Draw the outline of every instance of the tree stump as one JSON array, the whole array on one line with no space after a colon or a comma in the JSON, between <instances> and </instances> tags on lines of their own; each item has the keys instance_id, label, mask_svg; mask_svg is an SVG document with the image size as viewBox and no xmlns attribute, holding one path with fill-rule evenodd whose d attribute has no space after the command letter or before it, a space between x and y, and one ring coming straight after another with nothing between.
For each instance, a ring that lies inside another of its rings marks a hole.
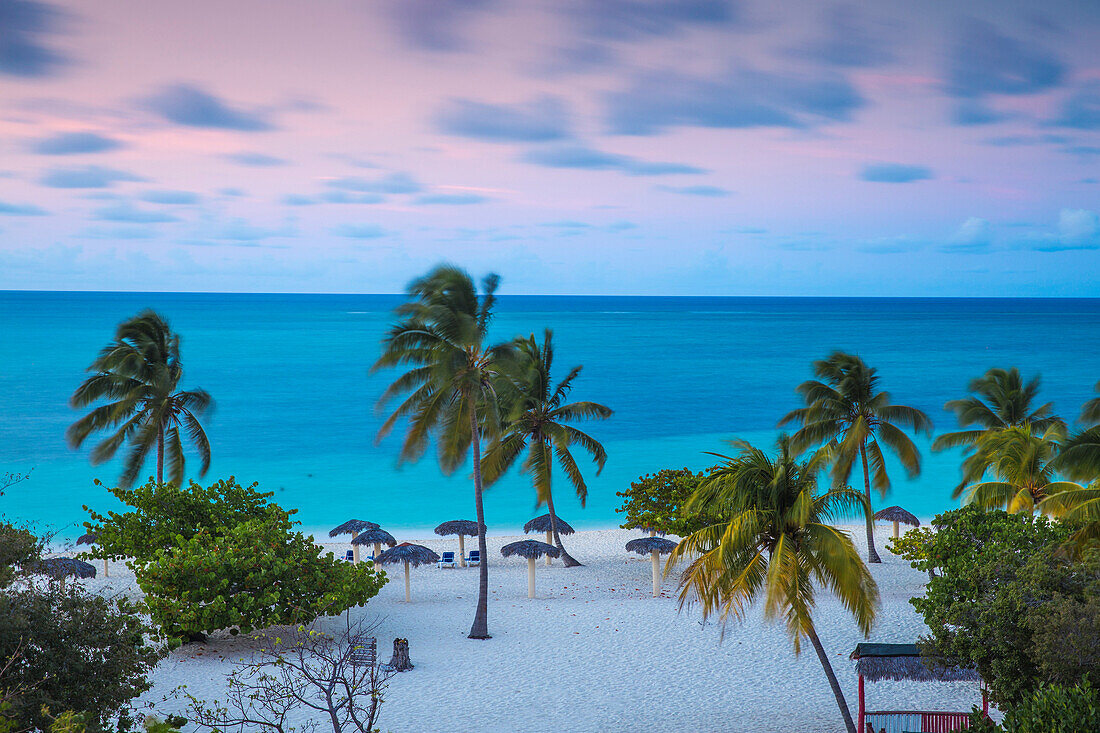
<instances>
[{"instance_id":1,"label":"tree stump","mask_svg":"<svg viewBox=\"0 0 1100 733\"><path fill-rule=\"evenodd\" d=\"M410 660L409 649L409 644L407 639L396 638L393 643L393 656L389 664L392 669L397 672L402 672L413 669L414 667Z\"/></svg>"}]
</instances>

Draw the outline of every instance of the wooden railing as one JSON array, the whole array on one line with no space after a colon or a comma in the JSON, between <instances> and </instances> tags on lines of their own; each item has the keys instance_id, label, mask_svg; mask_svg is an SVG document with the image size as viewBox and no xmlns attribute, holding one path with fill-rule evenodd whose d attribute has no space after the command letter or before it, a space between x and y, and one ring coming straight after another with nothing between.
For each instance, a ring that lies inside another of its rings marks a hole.
<instances>
[{"instance_id":1,"label":"wooden railing","mask_svg":"<svg viewBox=\"0 0 1100 733\"><path fill-rule=\"evenodd\" d=\"M888 733L948 733L952 731L969 729L969 714L956 712L904 711L869 711L865 713L866 730L861 733L880 733L884 730Z\"/></svg>"}]
</instances>

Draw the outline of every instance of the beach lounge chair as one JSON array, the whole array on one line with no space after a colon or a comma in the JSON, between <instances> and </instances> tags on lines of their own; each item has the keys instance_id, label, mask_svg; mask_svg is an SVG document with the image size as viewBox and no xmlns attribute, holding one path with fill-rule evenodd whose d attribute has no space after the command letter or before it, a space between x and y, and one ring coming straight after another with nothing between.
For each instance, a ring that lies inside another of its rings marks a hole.
<instances>
[{"instance_id":1,"label":"beach lounge chair","mask_svg":"<svg viewBox=\"0 0 1100 733\"><path fill-rule=\"evenodd\" d=\"M480 565L480 550L471 550L468 554L466 561L468 565L473 566Z\"/></svg>"},{"instance_id":2,"label":"beach lounge chair","mask_svg":"<svg viewBox=\"0 0 1100 733\"><path fill-rule=\"evenodd\" d=\"M445 566L449 566L454 569L457 565L454 551L441 553L441 558L438 562L438 567L441 568Z\"/></svg>"},{"instance_id":3,"label":"beach lounge chair","mask_svg":"<svg viewBox=\"0 0 1100 733\"><path fill-rule=\"evenodd\" d=\"M353 550L347 550L345 555L343 559L347 562L353 562L354 558L354 554Z\"/></svg>"}]
</instances>

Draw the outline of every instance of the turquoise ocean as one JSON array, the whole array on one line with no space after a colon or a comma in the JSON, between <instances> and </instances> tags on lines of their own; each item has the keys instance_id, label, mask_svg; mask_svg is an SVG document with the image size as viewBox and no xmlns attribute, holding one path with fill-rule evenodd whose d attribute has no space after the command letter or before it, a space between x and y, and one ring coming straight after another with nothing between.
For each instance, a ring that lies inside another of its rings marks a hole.
<instances>
[{"instance_id":1,"label":"turquoise ocean","mask_svg":"<svg viewBox=\"0 0 1100 733\"><path fill-rule=\"evenodd\" d=\"M118 462L91 466L87 449L71 450L64 441L65 428L78 417L67 400L118 323L148 306L161 312L182 337L185 388L204 387L218 404L206 423L213 448L213 465L205 481L233 475L242 483L258 482L311 531L322 531L351 517L375 521L392 530L428 530L441 521L474 516L469 467L444 477L430 452L416 464L397 466L398 434L375 443L382 418L374 406L393 373L369 374L400 296L41 292L0 292L0 472L32 473L0 499L0 513L70 537L80 534L84 503L102 511L118 504L94 479L112 484L120 474ZM503 296L492 329L496 340L554 329L557 372L583 364L572 398L597 400L616 410L612 419L586 426L607 448L609 462L599 477L588 467L589 499L583 510L564 482L555 491L560 515L579 529L619 525L617 493L642 474L669 467L707 468L733 437L771 444L779 417L799 404L794 388L811 375L811 362L837 349L856 352L879 370L882 385L897 402L922 408L940 431L955 429L954 415L943 411L943 402L964 395L968 381L993 366L1019 366L1025 374L1042 373L1043 395L1064 416L1075 417L1100 376L1100 299L913 299ZM925 518L954 505L950 493L958 478L958 454L930 454L923 438L924 470L915 481L893 466L894 490L875 507L899 504ZM486 520L493 532L515 530L534 514L533 492L518 472L493 487L486 495Z\"/></svg>"}]
</instances>

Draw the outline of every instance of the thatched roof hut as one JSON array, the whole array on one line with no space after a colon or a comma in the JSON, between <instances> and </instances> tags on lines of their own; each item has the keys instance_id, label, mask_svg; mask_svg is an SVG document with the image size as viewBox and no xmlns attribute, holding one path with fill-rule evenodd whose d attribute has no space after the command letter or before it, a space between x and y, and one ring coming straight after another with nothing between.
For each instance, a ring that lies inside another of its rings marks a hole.
<instances>
[{"instance_id":1,"label":"thatched roof hut","mask_svg":"<svg viewBox=\"0 0 1100 733\"><path fill-rule=\"evenodd\" d=\"M655 552L659 554L669 554L675 549L678 543L672 541L661 537L645 537L628 541L625 549L629 552L634 552L641 555L647 555Z\"/></svg>"},{"instance_id":2,"label":"thatched roof hut","mask_svg":"<svg viewBox=\"0 0 1100 733\"><path fill-rule=\"evenodd\" d=\"M424 546L408 543L401 543L392 548L381 553L374 561L378 564L389 564L404 562L414 567L421 565L439 562L439 555L432 550Z\"/></svg>"},{"instance_id":3,"label":"thatched roof hut","mask_svg":"<svg viewBox=\"0 0 1100 733\"><path fill-rule=\"evenodd\" d=\"M350 541L352 545L379 545L384 544L390 547L394 547L397 544L395 538L388 532L379 528L364 530Z\"/></svg>"},{"instance_id":4,"label":"thatched roof hut","mask_svg":"<svg viewBox=\"0 0 1100 733\"><path fill-rule=\"evenodd\" d=\"M501 549L501 554L506 557L513 556L519 556L532 560L537 559L545 555L556 557L560 556L560 551L552 545L534 540L522 540L505 545Z\"/></svg>"},{"instance_id":5,"label":"thatched roof hut","mask_svg":"<svg viewBox=\"0 0 1100 733\"><path fill-rule=\"evenodd\" d=\"M519 556L527 559L528 567L528 598L535 598L535 574L536 560L544 555L549 558L560 556L560 550L552 545L534 540L522 540L505 545L501 549L501 554L506 557L513 556Z\"/></svg>"},{"instance_id":6,"label":"thatched roof hut","mask_svg":"<svg viewBox=\"0 0 1100 733\"><path fill-rule=\"evenodd\" d=\"M893 538L899 538L899 523L903 523L915 527L920 527L920 521L916 516L899 506L892 506L875 513L874 520L884 520L893 522Z\"/></svg>"},{"instance_id":7,"label":"thatched roof hut","mask_svg":"<svg viewBox=\"0 0 1100 733\"><path fill-rule=\"evenodd\" d=\"M68 576L74 576L82 579L96 577L96 570L94 566L86 562L77 559L65 557L43 559L35 563L28 568L32 573L46 575L58 579L63 579Z\"/></svg>"},{"instance_id":8,"label":"thatched roof hut","mask_svg":"<svg viewBox=\"0 0 1100 733\"><path fill-rule=\"evenodd\" d=\"M929 667L921 657L916 644L897 644L859 643L849 657L856 661L856 673L870 681L890 680L933 681L980 681L980 676L976 670L957 667Z\"/></svg>"},{"instance_id":9,"label":"thatched roof hut","mask_svg":"<svg viewBox=\"0 0 1100 733\"><path fill-rule=\"evenodd\" d=\"M76 541L77 545L87 544L89 545L96 544L98 540L98 533L86 533L78 538Z\"/></svg>"},{"instance_id":10,"label":"thatched roof hut","mask_svg":"<svg viewBox=\"0 0 1100 733\"><path fill-rule=\"evenodd\" d=\"M550 515L547 513L531 520L524 525L524 533L541 532L552 532ZM555 521L559 535L570 535L575 533L575 530L567 523L558 516L556 516Z\"/></svg>"},{"instance_id":11,"label":"thatched roof hut","mask_svg":"<svg viewBox=\"0 0 1100 733\"><path fill-rule=\"evenodd\" d=\"M437 535L444 536L449 536L458 535L459 537L466 536L476 536L478 533L478 523L472 520L452 520L440 524L433 530Z\"/></svg>"},{"instance_id":12,"label":"thatched roof hut","mask_svg":"<svg viewBox=\"0 0 1100 733\"><path fill-rule=\"evenodd\" d=\"M352 534L353 536L368 529L378 529L380 525L365 520L351 519L329 531L329 537L332 538L344 534Z\"/></svg>"},{"instance_id":13,"label":"thatched roof hut","mask_svg":"<svg viewBox=\"0 0 1100 733\"><path fill-rule=\"evenodd\" d=\"M404 569L406 602L411 602L410 579L410 566L417 566L426 564L437 563L440 559L438 554L425 546L408 543L402 543L376 556L375 563L380 564L404 563Z\"/></svg>"}]
</instances>

